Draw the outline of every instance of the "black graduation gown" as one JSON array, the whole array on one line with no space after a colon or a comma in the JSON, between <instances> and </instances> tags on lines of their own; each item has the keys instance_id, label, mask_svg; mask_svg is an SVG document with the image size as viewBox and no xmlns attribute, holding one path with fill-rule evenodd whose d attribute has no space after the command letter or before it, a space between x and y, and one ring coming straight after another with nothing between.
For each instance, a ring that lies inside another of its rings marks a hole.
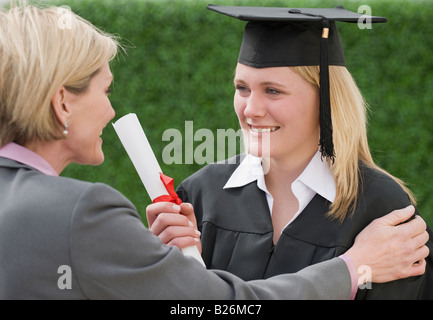
<instances>
[{"instance_id":1,"label":"black graduation gown","mask_svg":"<svg viewBox=\"0 0 433 320\"><path fill-rule=\"evenodd\" d=\"M256 181L242 187L223 190L223 187L239 164L241 160L238 156L235 164L216 163L206 166L182 182L176 190L183 201L193 204L199 227L202 233L203 258L208 268L226 270L245 280L261 279L284 273L292 273L311 265L341 255L351 247L357 234L376 218L380 217L396 209L403 208L410 204L409 198L399 185L387 176L361 164L360 168L362 185L358 203L354 214L341 223L326 217L330 202L317 194L299 216L288 226L283 231L277 244L273 246L273 228L265 193L257 187ZM358 290L356 299L433 299L433 244L429 241L430 255L427 262L427 271L423 276L413 277L382 284L373 283L371 289ZM431 240L433 235L429 229Z\"/></svg>"}]
</instances>

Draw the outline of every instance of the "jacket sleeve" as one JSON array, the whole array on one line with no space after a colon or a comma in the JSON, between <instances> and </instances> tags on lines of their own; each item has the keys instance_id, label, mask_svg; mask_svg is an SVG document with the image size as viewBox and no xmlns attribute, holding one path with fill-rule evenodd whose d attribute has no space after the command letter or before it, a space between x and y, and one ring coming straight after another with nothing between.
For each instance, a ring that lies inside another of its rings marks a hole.
<instances>
[{"instance_id":1,"label":"jacket sleeve","mask_svg":"<svg viewBox=\"0 0 433 320\"><path fill-rule=\"evenodd\" d=\"M199 263L192 258L184 257L178 249L165 246L143 224L134 206L118 192L104 184L93 184L86 188L77 202L72 219L69 238L70 244L71 268L85 296L90 299L348 299L351 291L351 281L348 269L344 261L338 258L309 267L295 274L277 276L269 279L246 282L228 272L207 270Z\"/></svg>"}]
</instances>

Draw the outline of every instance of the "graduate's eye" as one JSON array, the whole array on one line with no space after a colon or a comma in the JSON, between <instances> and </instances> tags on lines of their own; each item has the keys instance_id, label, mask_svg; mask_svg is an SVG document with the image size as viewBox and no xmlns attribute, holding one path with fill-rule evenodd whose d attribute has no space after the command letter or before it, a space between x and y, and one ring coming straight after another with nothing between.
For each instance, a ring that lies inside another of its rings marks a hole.
<instances>
[{"instance_id":1,"label":"graduate's eye","mask_svg":"<svg viewBox=\"0 0 433 320\"><path fill-rule=\"evenodd\" d=\"M110 86L106 91L106 94L109 95L111 94L113 90L112 89Z\"/></svg>"},{"instance_id":2,"label":"graduate's eye","mask_svg":"<svg viewBox=\"0 0 433 320\"><path fill-rule=\"evenodd\" d=\"M242 96L248 95L249 91L249 89L245 86L241 84L236 84L235 87L236 91Z\"/></svg>"},{"instance_id":3,"label":"graduate's eye","mask_svg":"<svg viewBox=\"0 0 433 320\"><path fill-rule=\"evenodd\" d=\"M273 88L266 88L266 93L272 95L276 95L281 94L281 91L278 90Z\"/></svg>"},{"instance_id":4,"label":"graduate's eye","mask_svg":"<svg viewBox=\"0 0 433 320\"><path fill-rule=\"evenodd\" d=\"M237 84L239 85L235 85L235 89L238 91L247 91L247 88L245 86L241 85Z\"/></svg>"}]
</instances>

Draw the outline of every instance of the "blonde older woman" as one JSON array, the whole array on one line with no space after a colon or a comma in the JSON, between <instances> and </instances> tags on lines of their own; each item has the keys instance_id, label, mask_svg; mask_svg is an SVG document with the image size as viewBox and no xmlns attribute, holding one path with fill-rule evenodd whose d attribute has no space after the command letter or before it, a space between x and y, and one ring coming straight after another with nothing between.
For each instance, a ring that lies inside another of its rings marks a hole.
<instances>
[{"instance_id":1,"label":"blonde older woman","mask_svg":"<svg viewBox=\"0 0 433 320\"><path fill-rule=\"evenodd\" d=\"M102 32L80 17L62 8L39 9L30 5L0 11L0 276L0 299L133 299L196 298L216 299L245 298L349 298L351 288L350 263L340 258L304 270L294 275L284 275L264 281L245 282L224 271L207 271L195 260L183 257L179 250L165 246L144 227L134 206L118 192L106 185L75 180L58 176L69 163L97 165L104 160L101 135L104 128L115 115L108 97L112 77L108 62L117 54L118 44L115 38ZM365 263L374 264L377 278L386 281L423 272L422 266L413 269L412 264L426 256L424 223L420 218L398 228L391 226L405 220L411 215L410 211L397 212L367 228L361 237L385 242L384 248L373 255L368 255L371 240L353 246L350 256L355 264ZM398 247L398 252L386 253L387 246ZM184 213L191 213L190 207L184 204L181 208ZM395 271L395 261L403 270ZM67 24L58 23L67 16ZM382 262L382 253L390 259ZM408 243L415 235L417 240ZM402 256L406 257L405 262L400 262Z\"/></svg>"}]
</instances>

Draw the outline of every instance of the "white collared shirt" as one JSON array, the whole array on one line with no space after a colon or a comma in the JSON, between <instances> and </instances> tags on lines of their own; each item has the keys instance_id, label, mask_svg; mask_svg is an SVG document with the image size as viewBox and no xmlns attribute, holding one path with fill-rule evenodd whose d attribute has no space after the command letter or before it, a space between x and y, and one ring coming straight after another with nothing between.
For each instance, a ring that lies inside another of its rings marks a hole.
<instances>
[{"instance_id":1,"label":"white collared shirt","mask_svg":"<svg viewBox=\"0 0 433 320\"><path fill-rule=\"evenodd\" d=\"M326 161L322 161L319 150L313 157L310 162L298 178L291 185L292 191L299 203L299 209L285 227L295 220L298 216L306 207L317 193L332 203L335 199L336 189L334 180ZM260 158L248 154L231 176L225 185L223 189L241 187L257 180L257 187L265 192L270 212L272 216L273 203L274 199L266 187L265 178L262 167Z\"/></svg>"}]
</instances>

